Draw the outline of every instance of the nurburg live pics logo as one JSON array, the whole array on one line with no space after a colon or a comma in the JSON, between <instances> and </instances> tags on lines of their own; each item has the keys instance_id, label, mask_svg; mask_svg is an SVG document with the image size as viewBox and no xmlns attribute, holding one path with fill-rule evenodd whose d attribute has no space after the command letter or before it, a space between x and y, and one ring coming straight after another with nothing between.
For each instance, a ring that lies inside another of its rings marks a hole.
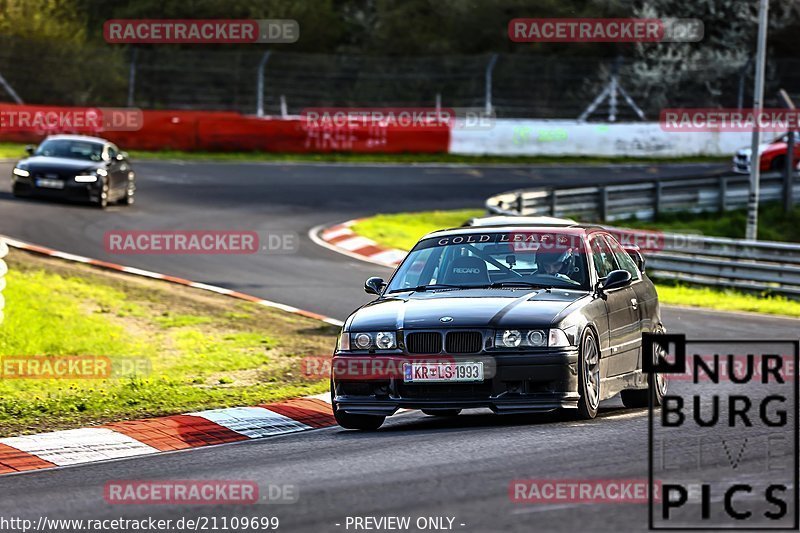
<instances>
[{"instance_id":1,"label":"nurburg live pics logo","mask_svg":"<svg viewBox=\"0 0 800 533\"><path fill-rule=\"evenodd\" d=\"M670 382L659 410L654 408L656 379L650 379L649 431L648 436L649 528L653 530L762 530L797 531L800 526L798 491L798 360L800 356L800 340L686 340L685 335L645 334L642 339L644 372L664 374ZM652 496L655 478L661 487L661 501L655 502ZM688 373L690 379L672 380L668 376Z\"/></svg>"}]
</instances>

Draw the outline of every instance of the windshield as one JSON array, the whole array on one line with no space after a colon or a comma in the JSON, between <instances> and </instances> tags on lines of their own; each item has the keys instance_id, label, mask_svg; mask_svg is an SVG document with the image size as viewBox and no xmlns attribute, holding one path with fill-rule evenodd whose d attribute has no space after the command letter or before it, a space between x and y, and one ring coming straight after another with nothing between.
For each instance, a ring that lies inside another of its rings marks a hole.
<instances>
[{"instance_id":1,"label":"windshield","mask_svg":"<svg viewBox=\"0 0 800 533\"><path fill-rule=\"evenodd\" d=\"M581 239L578 235L558 234L528 230L524 232L504 233L464 234L455 236L430 238L419 242L409 254L388 286L387 292L398 292L410 290L423 290L427 287L450 289L496 286L575 289L589 290L589 278L586 259Z\"/></svg>"},{"instance_id":2,"label":"windshield","mask_svg":"<svg viewBox=\"0 0 800 533\"><path fill-rule=\"evenodd\" d=\"M36 156L58 157L74 159L78 159L98 162L102 160L103 144L95 142L64 139L54 139L52 140L47 140L40 145L35 152Z\"/></svg>"}]
</instances>

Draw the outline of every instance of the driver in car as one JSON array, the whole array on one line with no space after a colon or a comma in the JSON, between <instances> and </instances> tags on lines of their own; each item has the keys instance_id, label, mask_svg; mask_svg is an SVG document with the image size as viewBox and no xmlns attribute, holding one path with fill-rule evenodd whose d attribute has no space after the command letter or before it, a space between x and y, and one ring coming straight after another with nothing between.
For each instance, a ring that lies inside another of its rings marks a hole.
<instances>
[{"instance_id":1,"label":"driver in car","mask_svg":"<svg viewBox=\"0 0 800 533\"><path fill-rule=\"evenodd\" d=\"M539 252L536 256L536 261L538 269L536 273L549 275L568 282L575 282L565 273L569 271L570 264L573 262L572 249L561 252Z\"/></svg>"}]
</instances>

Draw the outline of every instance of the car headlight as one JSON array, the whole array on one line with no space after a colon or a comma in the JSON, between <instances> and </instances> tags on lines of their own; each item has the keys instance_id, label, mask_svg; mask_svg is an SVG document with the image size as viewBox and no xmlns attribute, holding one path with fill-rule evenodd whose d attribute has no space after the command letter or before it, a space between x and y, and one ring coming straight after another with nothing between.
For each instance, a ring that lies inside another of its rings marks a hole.
<instances>
[{"instance_id":1,"label":"car headlight","mask_svg":"<svg viewBox=\"0 0 800 533\"><path fill-rule=\"evenodd\" d=\"M20 177L29 177L31 173L27 170L21 168L15 167L13 170L13 174Z\"/></svg>"},{"instance_id":2,"label":"car headlight","mask_svg":"<svg viewBox=\"0 0 800 533\"><path fill-rule=\"evenodd\" d=\"M392 349L396 347L396 340L394 332L377 332L375 344L380 349Z\"/></svg>"},{"instance_id":3,"label":"car headlight","mask_svg":"<svg viewBox=\"0 0 800 533\"><path fill-rule=\"evenodd\" d=\"M544 331L540 330L530 330L527 335L528 344L535 347L547 345L547 338Z\"/></svg>"},{"instance_id":4,"label":"car headlight","mask_svg":"<svg viewBox=\"0 0 800 533\"><path fill-rule=\"evenodd\" d=\"M511 348L517 347L521 344L522 340L522 336L519 330L505 330L502 334L501 342L503 346Z\"/></svg>"},{"instance_id":5,"label":"car headlight","mask_svg":"<svg viewBox=\"0 0 800 533\"><path fill-rule=\"evenodd\" d=\"M356 349L361 350L368 350L375 349L384 350L395 349L397 346L396 337L396 333L391 331L382 331L380 332L368 332L354 333L350 334L349 344Z\"/></svg>"},{"instance_id":6,"label":"car headlight","mask_svg":"<svg viewBox=\"0 0 800 533\"><path fill-rule=\"evenodd\" d=\"M354 339L354 343L356 347L363 350L368 349L372 346L372 336L367 333L360 333L355 335Z\"/></svg>"},{"instance_id":7,"label":"car headlight","mask_svg":"<svg viewBox=\"0 0 800 533\"><path fill-rule=\"evenodd\" d=\"M519 330L497 330L495 333L495 346L498 348L520 348L567 347L575 345L575 334L577 330L577 326L571 326L563 330L557 328L545 329Z\"/></svg>"}]
</instances>

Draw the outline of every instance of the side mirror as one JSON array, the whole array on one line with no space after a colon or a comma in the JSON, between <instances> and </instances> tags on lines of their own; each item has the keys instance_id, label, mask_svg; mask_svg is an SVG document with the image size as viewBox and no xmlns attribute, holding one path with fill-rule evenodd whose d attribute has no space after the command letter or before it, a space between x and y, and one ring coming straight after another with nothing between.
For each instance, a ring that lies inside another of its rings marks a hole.
<instances>
[{"instance_id":1,"label":"side mirror","mask_svg":"<svg viewBox=\"0 0 800 533\"><path fill-rule=\"evenodd\" d=\"M118 153L116 157L117 160L122 161L128 159L128 153L123 151L123 152Z\"/></svg>"},{"instance_id":2,"label":"side mirror","mask_svg":"<svg viewBox=\"0 0 800 533\"><path fill-rule=\"evenodd\" d=\"M636 249L626 249L626 251L633 260L637 267L640 272L645 273L645 265L646 261L640 250Z\"/></svg>"},{"instance_id":3,"label":"side mirror","mask_svg":"<svg viewBox=\"0 0 800 533\"><path fill-rule=\"evenodd\" d=\"M624 287L630 284L632 279L630 272L623 270L615 270L608 274L604 281L599 284L599 288L603 291Z\"/></svg>"},{"instance_id":4,"label":"side mirror","mask_svg":"<svg viewBox=\"0 0 800 533\"><path fill-rule=\"evenodd\" d=\"M383 279L379 277L371 277L366 280L364 288L366 293L369 294L380 295L385 285L385 283Z\"/></svg>"},{"instance_id":5,"label":"side mirror","mask_svg":"<svg viewBox=\"0 0 800 533\"><path fill-rule=\"evenodd\" d=\"M36 147L33 145L26 145L25 148L26 153L29 155L33 155Z\"/></svg>"}]
</instances>

